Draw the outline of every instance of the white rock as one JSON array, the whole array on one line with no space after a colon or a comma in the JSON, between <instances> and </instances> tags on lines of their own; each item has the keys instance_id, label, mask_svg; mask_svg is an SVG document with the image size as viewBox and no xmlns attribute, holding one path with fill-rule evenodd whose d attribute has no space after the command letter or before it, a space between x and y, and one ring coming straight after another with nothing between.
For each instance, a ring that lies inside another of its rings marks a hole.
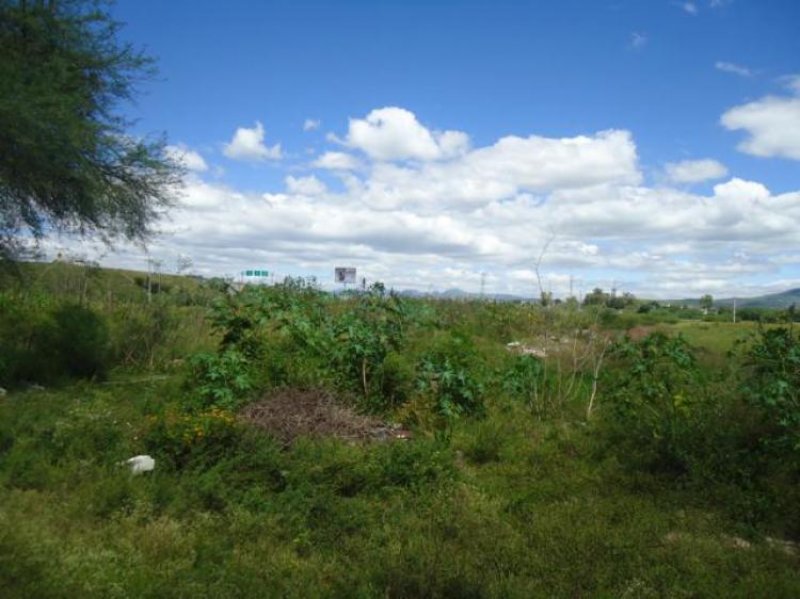
<instances>
[{"instance_id":1,"label":"white rock","mask_svg":"<svg viewBox=\"0 0 800 599\"><path fill-rule=\"evenodd\" d=\"M133 474L139 474L145 472L153 471L155 466L155 461L150 455L137 455L123 462L129 466Z\"/></svg>"}]
</instances>

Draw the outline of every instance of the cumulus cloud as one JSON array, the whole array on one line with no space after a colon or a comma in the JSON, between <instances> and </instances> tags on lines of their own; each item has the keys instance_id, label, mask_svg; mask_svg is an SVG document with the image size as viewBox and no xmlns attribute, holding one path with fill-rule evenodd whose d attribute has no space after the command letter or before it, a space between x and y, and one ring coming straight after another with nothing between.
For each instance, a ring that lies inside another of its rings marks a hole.
<instances>
[{"instance_id":1,"label":"cumulus cloud","mask_svg":"<svg viewBox=\"0 0 800 599\"><path fill-rule=\"evenodd\" d=\"M319 129L321 122L319 119L306 118L303 124L303 131L311 131Z\"/></svg>"},{"instance_id":2,"label":"cumulus cloud","mask_svg":"<svg viewBox=\"0 0 800 599\"><path fill-rule=\"evenodd\" d=\"M723 184L714 185L714 193L715 197L743 201L755 201L764 200L770 197L770 191L762 184L744 180L738 178L734 178Z\"/></svg>"},{"instance_id":3,"label":"cumulus cloud","mask_svg":"<svg viewBox=\"0 0 800 599\"><path fill-rule=\"evenodd\" d=\"M307 177L298 177L288 176L285 181L288 193L293 194L309 196L316 196L325 193L327 189L324 183L312 175Z\"/></svg>"},{"instance_id":4,"label":"cumulus cloud","mask_svg":"<svg viewBox=\"0 0 800 599\"><path fill-rule=\"evenodd\" d=\"M264 142L265 134L264 128L261 122L256 121L255 127L251 128L241 127L237 129L231 141L224 148L224 155L234 160L257 161L272 159L276 160L282 158L282 151L279 143L271 147L267 147Z\"/></svg>"},{"instance_id":5,"label":"cumulus cloud","mask_svg":"<svg viewBox=\"0 0 800 599\"><path fill-rule=\"evenodd\" d=\"M202 156L197 152L192 150L183 144L169 145L165 147L165 152L170 159L182 165L190 171L197 172L204 172L208 170L208 165Z\"/></svg>"},{"instance_id":6,"label":"cumulus cloud","mask_svg":"<svg viewBox=\"0 0 800 599\"><path fill-rule=\"evenodd\" d=\"M363 199L369 188L369 174L359 190L333 193L314 177L286 177L286 192L258 196L196 181L189 185L187 202L169 239L177 251L219 260L253 259L245 250L261 256L264 263L278 262L299 269L326 269L335 261L348 261L398 286L402 280L414 287L459 285L457 271L478 273L483 269L497 273L496 282L508 289L534 291L534 278L526 282L520 273L530 270L546 240L557 234L543 261L548 278L554 285L572 273L601 285L596 273L618 271L640 279L633 290L664 294L670 289L685 291L696 283L698 289L723 290L739 284L741 278L782 268L770 262L771 254L787 255L794 250L800 219L800 193L773 195L761 183L735 178L715 186L711 196L698 195L667 188L607 184L584 189L560 189L547 194L545 201L523 193L506 200L489 201L467 212L443 208L435 212L408 205L387 209L374 209Z\"/></svg>"},{"instance_id":7,"label":"cumulus cloud","mask_svg":"<svg viewBox=\"0 0 800 599\"><path fill-rule=\"evenodd\" d=\"M753 74L749 68L729 62L721 61L717 61L715 64L715 68L721 71L738 75L744 77L751 77Z\"/></svg>"},{"instance_id":8,"label":"cumulus cloud","mask_svg":"<svg viewBox=\"0 0 800 599\"><path fill-rule=\"evenodd\" d=\"M742 152L763 157L780 157L800 160L800 97L775 97L771 96L730 109L722 115L721 122L728 130L744 130L749 136L736 147Z\"/></svg>"},{"instance_id":9,"label":"cumulus cloud","mask_svg":"<svg viewBox=\"0 0 800 599\"><path fill-rule=\"evenodd\" d=\"M363 183L363 199L372 206L381 209L412 205L439 211L447 207L459 210L469 209L489 202L511 198L520 193L529 192L542 193L559 188L580 188L604 183L635 184L642 179L638 169L636 147L629 132L611 130L588 136L557 138L507 136L488 146L475 149L455 160L414 165L377 164L371 169L370 178Z\"/></svg>"},{"instance_id":10,"label":"cumulus cloud","mask_svg":"<svg viewBox=\"0 0 800 599\"><path fill-rule=\"evenodd\" d=\"M469 138L465 133L457 131L447 131L441 132L431 131L421 124L413 113L405 109L396 107L386 107L372 111L363 119L350 119L348 134L343 142L348 146L362 151L374 160L388 161L412 159L417 160L435 160L452 157L464 152L469 147Z\"/></svg>"},{"instance_id":11,"label":"cumulus cloud","mask_svg":"<svg viewBox=\"0 0 800 599\"><path fill-rule=\"evenodd\" d=\"M353 170L359 167L359 163L357 159L351 155L346 153L333 151L327 151L314 162L313 166L320 168L334 170Z\"/></svg>"},{"instance_id":12,"label":"cumulus cloud","mask_svg":"<svg viewBox=\"0 0 800 599\"><path fill-rule=\"evenodd\" d=\"M446 158L384 160L365 152L356 170L351 153L327 151L303 175L286 173L283 184L269 185L259 193L245 193L227 185L190 177L164 234L149 247L152 255L170 262L170 256L190 255L200 274L233 274L257 264L282 274L315 275L332 284L333 265L357 266L360 276L383 280L392 287L443 290L452 286L478 292L483 271L489 274L487 291L531 295L538 290L533 265L548 242L542 265L543 284L557 295L565 295L573 278L576 290L610 286L615 279L619 288L655 298L710 292L716 295L798 279L797 232L800 228L800 192L774 194L760 182L731 177L718 183L709 194L664 185L648 186L641 176L634 137L628 131L612 130L571 137L548 137L524 134L507 136L480 147L466 148L456 139L457 152ZM708 159L672 163L673 182L692 182L725 176L723 165ZM133 248L123 249L116 263L141 267L144 258ZM426 129L440 150L450 142Z\"/></svg>"},{"instance_id":13,"label":"cumulus cloud","mask_svg":"<svg viewBox=\"0 0 800 599\"><path fill-rule=\"evenodd\" d=\"M721 178L727 175L728 171L726 167L718 161L710 159L704 159L700 160L689 160L673 163L666 163L665 170L668 179L675 183L694 183Z\"/></svg>"}]
</instances>

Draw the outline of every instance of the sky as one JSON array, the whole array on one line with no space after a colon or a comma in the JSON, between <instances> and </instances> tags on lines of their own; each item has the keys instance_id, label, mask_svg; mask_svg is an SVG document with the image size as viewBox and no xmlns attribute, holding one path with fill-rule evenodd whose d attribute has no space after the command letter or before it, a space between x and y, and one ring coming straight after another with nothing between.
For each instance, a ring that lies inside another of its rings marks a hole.
<instances>
[{"instance_id":1,"label":"sky","mask_svg":"<svg viewBox=\"0 0 800 599\"><path fill-rule=\"evenodd\" d=\"M189 256L194 274L238 277L246 269L267 269L278 276L313 276L332 289L334 266L355 267L361 277L399 289L480 291L537 296L541 288L561 298L600 287L652 298L748 296L800 287L800 7L798 0L418 1L189 1L119 0L111 13L125 24L119 35L158 59L159 77L142 83L138 102L120 109L135 120L134 135L168 137L168 152L188 168L176 207L166 213L146 251L120 242L113 250L86 241L76 250L107 265L146 270L148 257L159 260L168 272ZM50 252L71 245L68 239L48 240Z\"/></svg>"}]
</instances>

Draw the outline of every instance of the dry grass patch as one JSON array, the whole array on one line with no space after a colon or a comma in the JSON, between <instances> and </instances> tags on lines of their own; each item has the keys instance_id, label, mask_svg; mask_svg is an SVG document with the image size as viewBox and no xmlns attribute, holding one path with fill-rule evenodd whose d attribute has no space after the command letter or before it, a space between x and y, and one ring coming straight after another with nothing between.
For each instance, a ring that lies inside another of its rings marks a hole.
<instances>
[{"instance_id":1,"label":"dry grass patch","mask_svg":"<svg viewBox=\"0 0 800 599\"><path fill-rule=\"evenodd\" d=\"M328 391L321 389L304 389L284 388L272 391L261 400L245 407L239 414L240 420L264 430L286 445L290 444L299 437L333 437L354 441L377 439L408 438L409 432L394 425L390 425L374 417L360 414L351 407L341 403Z\"/></svg>"}]
</instances>

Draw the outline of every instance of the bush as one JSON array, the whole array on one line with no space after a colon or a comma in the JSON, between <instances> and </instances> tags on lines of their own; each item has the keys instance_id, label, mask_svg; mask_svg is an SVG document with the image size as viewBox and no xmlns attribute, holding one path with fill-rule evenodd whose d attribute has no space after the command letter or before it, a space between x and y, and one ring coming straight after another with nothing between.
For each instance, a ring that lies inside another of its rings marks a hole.
<instances>
[{"instance_id":1,"label":"bush","mask_svg":"<svg viewBox=\"0 0 800 599\"><path fill-rule=\"evenodd\" d=\"M47 342L54 359L60 363L67 374L78 377L87 378L104 377L108 366L109 346L109 337L108 328L103 318L91 310L80 305L66 305L56 310L53 316L55 326L52 336Z\"/></svg>"},{"instance_id":2,"label":"bush","mask_svg":"<svg viewBox=\"0 0 800 599\"><path fill-rule=\"evenodd\" d=\"M519 355L513 357L510 366L502 373L502 389L512 397L524 401L527 405L537 416L542 417L549 414L552 410L552 391L548 382L547 372L543 362L540 358L530 355Z\"/></svg>"},{"instance_id":3,"label":"bush","mask_svg":"<svg viewBox=\"0 0 800 599\"><path fill-rule=\"evenodd\" d=\"M441 416L448 420L462 416L468 416L472 415L481 416L485 414L485 406L483 400L483 385L479 383L468 369L450 356L430 354L423 357L418 365L417 391L432 398L435 411Z\"/></svg>"},{"instance_id":4,"label":"bush","mask_svg":"<svg viewBox=\"0 0 800 599\"><path fill-rule=\"evenodd\" d=\"M130 304L121 306L112 314L113 332L112 353L116 363L128 366L153 367L156 360L156 356L159 349L167 344L171 334L178 328L178 321L168 306L157 301L151 304Z\"/></svg>"},{"instance_id":5,"label":"bush","mask_svg":"<svg viewBox=\"0 0 800 599\"><path fill-rule=\"evenodd\" d=\"M105 376L109 363L109 334L105 319L88 308L75 304L69 304L53 307L37 306L35 302L7 303L0 301L0 332L3 342L0 352L0 379L6 386L26 382L51 383L67 376L86 378L101 378Z\"/></svg>"},{"instance_id":6,"label":"bush","mask_svg":"<svg viewBox=\"0 0 800 599\"><path fill-rule=\"evenodd\" d=\"M216 407L211 408L194 414L184 413L168 408L163 414L150 416L147 421L142 437L146 450L176 468L184 467L194 459L213 460L235 449L233 441L237 435L236 419L230 412Z\"/></svg>"},{"instance_id":7,"label":"bush","mask_svg":"<svg viewBox=\"0 0 800 599\"><path fill-rule=\"evenodd\" d=\"M214 407L232 410L237 408L244 402L246 395L252 388L249 360L235 349L226 349L217 354L207 353L196 354L189 360L192 371L192 383L194 384L198 401L202 408Z\"/></svg>"},{"instance_id":8,"label":"bush","mask_svg":"<svg viewBox=\"0 0 800 599\"><path fill-rule=\"evenodd\" d=\"M744 384L744 391L748 400L758 411L768 428L764 435L763 442L774 446L781 451L800 457L800 341L790 328L783 328L761 329L757 341L748 351L746 357L746 378Z\"/></svg>"},{"instance_id":9,"label":"bush","mask_svg":"<svg viewBox=\"0 0 800 599\"><path fill-rule=\"evenodd\" d=\"M687 468L687 451L696 417L703 412L699 408L705 397L694 355L688 344L681 336L669 337L662 333L653 333L637 343L626 338L612 349L612 359L617 359L617 367L623 370L622 374L615 372L608 377L604 386L609 390L601 411L604 422L618 443L617 449L624 461L636 462L661 471L684 473Z\"/></svg>"}]
</instances>

